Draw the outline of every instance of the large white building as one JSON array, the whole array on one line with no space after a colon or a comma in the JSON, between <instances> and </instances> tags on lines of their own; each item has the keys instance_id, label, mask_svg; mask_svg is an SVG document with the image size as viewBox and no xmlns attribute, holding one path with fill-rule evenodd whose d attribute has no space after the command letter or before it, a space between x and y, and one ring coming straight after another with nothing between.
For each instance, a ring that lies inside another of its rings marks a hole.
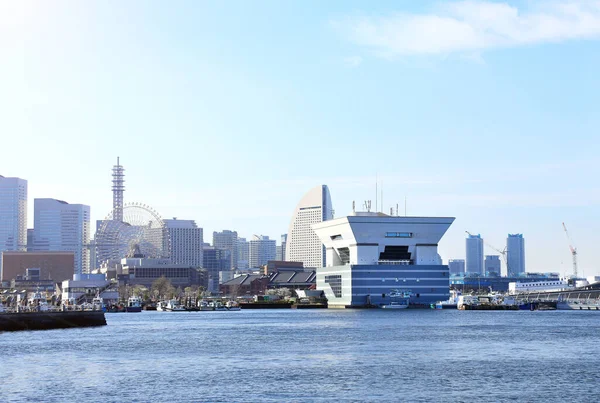
<instances>
[{"instance_id":1,"label":"large white building","mask_svg":"<svg viewBox=\"0 0 600 403\"><path fill-rule=\"evenodd\" d=\"M521 274L525 273L525 256L524 239L522 234L508 234L507 241L507 270L509 276L517 276Z\"/></svg>"},{"instance_id":2,"label":"large white building","mask_svg":"<svg viewBox=\"0 0 600 403\"><path fill-rule=\"evenodd\" d=\"M170 238L171 250L171 262L175 264L184 264L189 266L198 268L203 266L203 229L198 227L194 220L182 220L174 218L163 220L167 229Z\"/></svg>"},{"instance_id":3,"label":"large white building","mask_svg":"<svg viewBox=\"0 0 600 403\"><path fill-rule=\"evenodd\" d=\"M236 231L224 230L221 232L213 232L213 247L221 249L226 249L230 251L232 263L232 268L237 268L238 260L238 234Z\"/></svg>"},{"instance_id":4,"label":"large white building","mask_svg":"<svg viewBox=\"0 0 600 403\"><path fill-rule=\"evenodd\" d=\"M3 251L25 251L27 247L27 181L19 178L9 178L0 175L0 253Z\"/></svg>"},{"instance_id":5,"label":"large white building","mask_svg":"<svg viewBox=\"0 0 600 403\"><path fill-rule=\"evenodd\" d=\"M483 240L480 235L470 235L470 233L466 239L466 273L474 273L484 275L485 273L484 267Z\"/></svg>"},{"instance_id":6,"label":"large white building","mask_svg":"<svg viewBox=\"0 0 600 403\"><path fill-rule=\"evenodd\" d=\"M324 267L326 260L325 249L323 243L312 228L312 224L316 224L333 219L333 212L330 193L327 185L321 185L313 188L305 194L296 207L289 226L286 245L285 260L289 261L302 262L305 268L313 268Z\"/></svg>"},{"instance_id":7,"label":"large white building","mask_svg":"<svg viewBox=\"0 0 600 403\"><path fill-rule=\"evenodd\" d=\"M250 268L258 268L267 264L269 260L275 260L276 254L276 240L270 240L268 236L258 235L254 235L252 239L249 242L249 264Z\"/></svg>"},{"instance_id":8,"label":"large white building","mask_svg":"<svg viewBox=\"0 0 600 403\"><path fill-rule=\"evenodd\" d=\"M391 290L412 291L411 304L421 304L425 305L449 298L449 270L447 265L443 265L442 260L437 251L438 243L454 220L452 217L401 217L372 212L357 212L350 216L326 221L312 226L317 235L326 247L326 267L317 268L316 288L324 291L330 307L354 307L389 303Z\"/></svg>"},{"instance_id":9,"label":"large white building","mask_svg":"<svg viewBox=\"0 0 600 403\"><path fill-rule=\"evenodd\" d=\"M89 247L90 237L90 207L82 204L70 204L64 201L48 198L34 199L34 218L33 251L73 251L75 256L74 274L89 273L90 255Z\"/></svg>"}]
</instances>

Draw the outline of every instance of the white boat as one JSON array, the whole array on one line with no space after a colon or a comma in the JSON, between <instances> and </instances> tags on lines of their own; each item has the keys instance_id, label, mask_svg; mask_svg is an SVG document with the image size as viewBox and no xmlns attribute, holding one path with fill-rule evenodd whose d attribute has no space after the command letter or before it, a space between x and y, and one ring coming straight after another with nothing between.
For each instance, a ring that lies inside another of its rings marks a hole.
<instances>
[{"instance_id":1,"label":"white boat","mask_svg":"<svg viewBox=\"0 0 600 403\"><path fill-rule=\"evenodd\" d=\"M107 309L105 304L104 303L103 298L102 298L98 296L96 297L94 297L92 301L93 309L96 310L101 310L105 312L106 312Z\"/></svg>"},{"instance_id":2,"label":"white boat","mask_svg":"<svg viewBox=\"0 0 600 403\"><path fill-rule=\"evenodd\" d=\"M584 300L567 300L565 301L558 301L556 308L559 310L591 310L600 311L600 301L596 300L590 300L592 301Z\"/></svg>"},{"instance_id":3,"label":"white boat","mask_svg":"<svg viewBox=\"0 0 600 403\"><path fill-rule=\"evenodd\" d=\"M32 294L28 301L28 305L31 309L42 312L47 311L49 310L49 306L47 302L47 300L44 294L42 294L39 290Z\"/></svg>"},{"instance_id":4,"label":"white boat","mask_svg":"<svg viewBox=\"0 0 600 403\"><path fill-rule=\"evenodd\" d=\"M390 302L386 304L382 304L381 307L383 309L404 309L408 308L410 300L410 296L412 295L411 291L405 291L401 292L398 290L391 290L389 295L390 299Z\"/></svg>"},{"instance_id":5,"label":"white boat","mask_svg":"<svg viewBox=\"0 0 600 403\"><path fill-rule=\"evenodd\" d=\"M237 311L241 310L241 307L240 307L238 302L233 300L231 300L226 303L226 305L227 309L231 311Z\"/></svg>"},{"instance_id":6,"label":"white boat","mask_svg":"<svg viewBox=\"0 0 600 403\"><path fill-rule=\"evenodd\" d=\"M202 300L198 302L198 307L199 307L201 311L210 311L214 310L214 307L210 305L207 301L203 300Z\"/></svg>"},{"instance_id":7,"label":"white boat","mask_svg":"<svg viewBox=\"0 0 600 403\"><path fill-rule=\"evenodd\" d=\"M142 308L142 299L137 296L133 296L128 298L128 300L126 308L126 312L141 312Z\"/></svg>"},{"instance_id":8,"label":"white boat","mask_svg":"<svg viewBox=\"0 0 600 403\"><path fill-rule=\"evenodd\" d=\"M219 301L215 302L214 303L214 310L217 311L227 311L228 309L225 305L221 304L223 303Z\"/></svg>"},{"instance_id":9,"label":"white boat","mask_svg":"<svg viewBox=\"0 0 600 403\"><path fill-rule=\"evenodd\" d=\"M167 301L161 310L173 312L182 311L186 311L185 307L179 303L179 301L175 299L170 299L172 300ZM158 306L157 309L158 311Z\"/></svg>"}]
</instances>

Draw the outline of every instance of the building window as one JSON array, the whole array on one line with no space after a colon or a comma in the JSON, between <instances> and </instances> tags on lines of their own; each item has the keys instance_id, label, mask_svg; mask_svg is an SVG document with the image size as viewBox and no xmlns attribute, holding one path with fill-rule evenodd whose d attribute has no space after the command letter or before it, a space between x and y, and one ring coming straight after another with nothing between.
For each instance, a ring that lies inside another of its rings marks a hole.
<instances>
[{"instance_id":1,"label":"building window","mask_svg":"<svg viewBox=\"0 0 600 403\"><path fill-rule=\"evenodd\" d=\"M340 298L342 297L342 276L340 275L328 275L326 276L325 277L325 283L330 285L331 288L334 293L335 297Z\"/></svg>"}]
</instances>

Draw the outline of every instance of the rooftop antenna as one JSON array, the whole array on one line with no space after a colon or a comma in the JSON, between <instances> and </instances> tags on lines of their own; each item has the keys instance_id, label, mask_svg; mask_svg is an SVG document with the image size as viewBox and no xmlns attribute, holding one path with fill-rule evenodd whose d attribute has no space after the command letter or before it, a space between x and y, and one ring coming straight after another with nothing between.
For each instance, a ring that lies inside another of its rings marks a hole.
<instances>
[{"instance_id":1,"label":"rooftop antenna","mask_svg":"<svg viewBox=\"0 0 600 403\"><path fill-rule=\"evenodd\" d=\"M396 216L398 216L398 213L399 205L397 202L396 207Z\"/></svg>"},{"instance_id":2,"label":"rooftop antenna","mask_svg":"<svg viewBox=\"0 0 600 403\"><path fill-rule=\"evenodd\" d=\"M390 216L393 216L393 207L390 207Z\"/></svg>"},{"instance_id":3,"label":"rooftop antenna","mask_svg":"<svg viewBox=\"0 0 600 403\"><path fill-rule=\"evenodd\" d=\"M355 202L353 199L352 206L352 210L354 214L355 212Z\"/></svg>"},{"instance_id":4,"label":"rooftop antenna","mask_svg":"<svg viewBox=\"0 0 600 403\"><path fill-rule=\"evenodd\" d=\"M371 200L368 200L367 205L367 211L370 212L371 210Z\"/></svg>"}]
</instances>

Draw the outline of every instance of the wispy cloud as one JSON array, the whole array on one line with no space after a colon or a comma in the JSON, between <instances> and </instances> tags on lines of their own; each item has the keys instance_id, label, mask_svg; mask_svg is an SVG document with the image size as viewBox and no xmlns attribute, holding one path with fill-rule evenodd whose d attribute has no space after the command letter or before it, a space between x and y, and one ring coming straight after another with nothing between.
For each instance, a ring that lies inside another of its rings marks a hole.
<instances>
[{"instance_id":1,"label":"wispy cloud","mask_svg":"<svg viewBox=\"0 0 600 403\"><path fill-rule=\"evenodd\" d=\"M423 55L461 53L476 54L487 49L515 47L541 43L557 43L570 40L600 38L600 0L591 1L547 1L536 3L529 10L522 10L508 4L485 1L466 1L438 6L431 14L413 14L399 13L394 15L374 17L370 16L350 17L332 22L333 26L358 45L370 48L380 55L386 57L406 55Z\"/></svg>"}]
</instances>

